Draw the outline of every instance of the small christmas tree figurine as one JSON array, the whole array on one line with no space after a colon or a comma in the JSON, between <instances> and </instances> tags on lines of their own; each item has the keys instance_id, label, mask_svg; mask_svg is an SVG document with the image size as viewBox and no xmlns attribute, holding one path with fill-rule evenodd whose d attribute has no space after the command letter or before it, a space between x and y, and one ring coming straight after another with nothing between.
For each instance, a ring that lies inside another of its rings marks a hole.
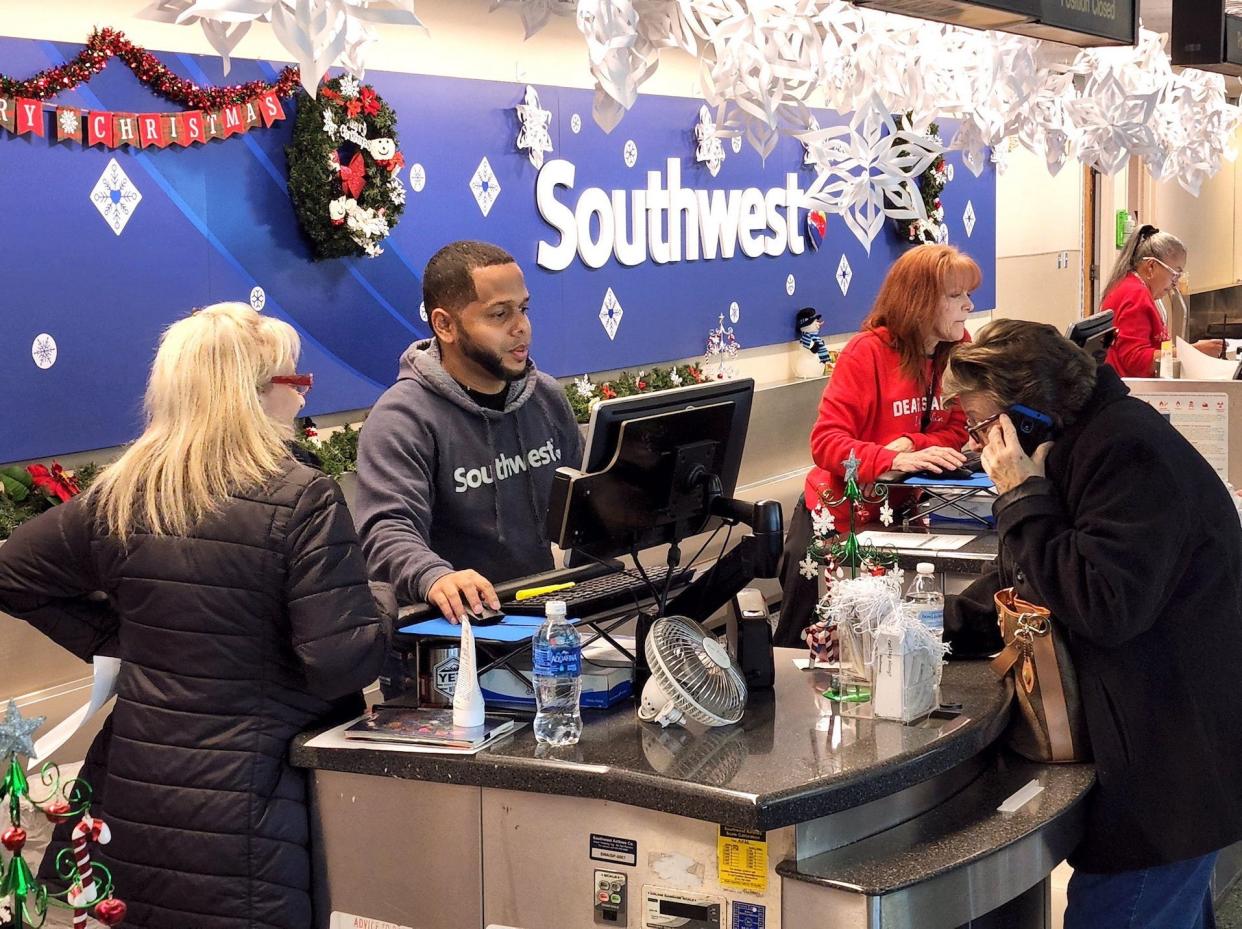
<instances>
[{"instance_id":1,"label":"small christmas tree figurine","mask_svg":"<svg viewBox=\"0 0 1242 929\"><path fill-rule=\"evenodd\" d=\"M31 800L29 784L18 758L36 756L31 736L44 721L44 717L24 719L11 699L0 725L0 757L6 773L0 787L0 803L7 799L10 825L0 835L0 843L12 856L6 864L0 854L0 901L8 901L8 922L0 923L0 929L36 929L44 923L50 905L74 910L74 929L86 929L88 912L92 910L96 919L108 926L125 919L126 904L112 896L112 878L107 868L99 864L91 865L87 842L107 843L109 837L106 825L89 815L91 789L84 780L74 779L62 784L56 766L49 763L41 767L39 783L50 791L43 800ZM22 853L28 836L22 825L22 801L34 802L53 823L66 822L80 815L81 820L73 831L73 846L59 853L56 863L58 875L67 882L67 890L54 894L37 881Z\"/></svg>"},{"instance_id":2,"label":"small christmas tree figurine","mask_svg":"<svg viewBox=\"0 0 1242 929\"><path fill-rule=\"evenodd\" d=\"M715 363L714 379L719 380L731 378L736 373L730 363L736 356L741 347L735 338L733 328L723 326L724 314L719 314L718 326L709 332L703 363L705 371L711 364Z\"/></svg>"}]
</instances>

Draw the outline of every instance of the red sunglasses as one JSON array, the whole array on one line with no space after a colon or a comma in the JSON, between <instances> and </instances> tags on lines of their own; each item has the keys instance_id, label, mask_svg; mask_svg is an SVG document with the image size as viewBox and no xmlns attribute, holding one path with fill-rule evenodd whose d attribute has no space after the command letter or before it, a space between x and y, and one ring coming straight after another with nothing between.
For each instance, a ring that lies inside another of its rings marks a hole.
<instances>
[{"instance_id":1,"label":"red sunglasses","mask_svg":"<svg viewBox=\"0 0 1242 929\"><path fill-rule=\"evenodd\" d=\"M314 380L313 374L309 373L304 374L282 375L274 376L268 381L271 385L280 384L293 387L298 393L304 395L312 388Z\"/></svg>"}]
</instances>

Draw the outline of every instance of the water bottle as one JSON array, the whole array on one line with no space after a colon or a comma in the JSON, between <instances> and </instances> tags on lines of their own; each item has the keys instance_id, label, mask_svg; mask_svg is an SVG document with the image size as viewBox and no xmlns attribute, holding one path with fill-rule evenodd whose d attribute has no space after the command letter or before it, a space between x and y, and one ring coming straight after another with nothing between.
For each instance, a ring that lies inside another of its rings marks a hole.
<instances>
[{"instance_id":1,"label":"water bottle","mask_svg":"<svg viewBox=\"0 0 1242 929\"><path fill-rule=\"evenodd\" d=\"M934 571L934 564L926 562L917 563L917 572L906 593L905 601L914 605L920 620L938 639L943 639L944 614L944 598Z\"/></svg>"},{"instance_id":2,"label":"water bottle","mask_svg":"<svg viewBox=\"0 0 1242 929\"><path fill-rule=\"evenodd\" d=\"M581 642L578 632L566 619L566 605L564 601L554 600L547 603L545 620L533 637L533 666L537 712L534 722L534 732L538 742L556 746L578 743L582 728L582 723L579 704L581 691Z\"/></svg>"}]
</instances>

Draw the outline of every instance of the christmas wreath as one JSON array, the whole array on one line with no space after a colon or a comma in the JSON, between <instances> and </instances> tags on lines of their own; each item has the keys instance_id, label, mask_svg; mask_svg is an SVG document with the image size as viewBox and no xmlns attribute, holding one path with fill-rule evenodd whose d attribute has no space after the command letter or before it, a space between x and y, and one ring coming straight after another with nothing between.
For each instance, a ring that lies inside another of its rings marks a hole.
<instances>
[{"instance_id":1,"label":"christmas wreath","mask_svg":"<svg viewBox=\"0 0 1242 929\"><path fill-rule=\"evenodd\" d=\"M405 160L398 148L395 113L372 89L348 75L323 82L316 99L304 94L299 97L293 139L287 150L290 194L300 225L312 242L316 259L382 254L380 243L388 236L404 209L406 191L399 174Z\"/></svg>"},{"instance_id":2,"label":"christmas wreath","mask_svg":"<svg viewBox=\"0 0 1242 929\"><path fill-rule=\"evenodd\" d=\"M916 245L948 242L948 230L944 223L944 210L940 196L949 179L945 161L942 155L937 157L917 179L916 183L923 203L927 219L897 220L896 225L899 234L907 244ZM927 136L937 143L941 142L937 124L932 123L927 130ZM908 114L904 121L905 128L910 128L910 118Z\"/></svg>"}]
</instances>

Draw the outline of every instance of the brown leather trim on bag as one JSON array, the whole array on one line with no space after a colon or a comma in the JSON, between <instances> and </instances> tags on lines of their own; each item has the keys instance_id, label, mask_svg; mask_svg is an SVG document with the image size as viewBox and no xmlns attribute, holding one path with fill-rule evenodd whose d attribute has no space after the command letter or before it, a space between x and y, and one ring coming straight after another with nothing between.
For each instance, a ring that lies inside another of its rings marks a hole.
<instances>
[{"instance_id":1,"label":"brown leather trim on bag","mask_svg":"<svg viewBox=\"0 0 1242 929\"><path fill-rule=\"evenodd\" d=\"M1073 742L1070 730L1069 715L1062 683L1061 671L1050 635L1034 637L1034 658L1052 752L1053 761L1066 761L1075 758Z\"/></svg>"}]
</instances>

